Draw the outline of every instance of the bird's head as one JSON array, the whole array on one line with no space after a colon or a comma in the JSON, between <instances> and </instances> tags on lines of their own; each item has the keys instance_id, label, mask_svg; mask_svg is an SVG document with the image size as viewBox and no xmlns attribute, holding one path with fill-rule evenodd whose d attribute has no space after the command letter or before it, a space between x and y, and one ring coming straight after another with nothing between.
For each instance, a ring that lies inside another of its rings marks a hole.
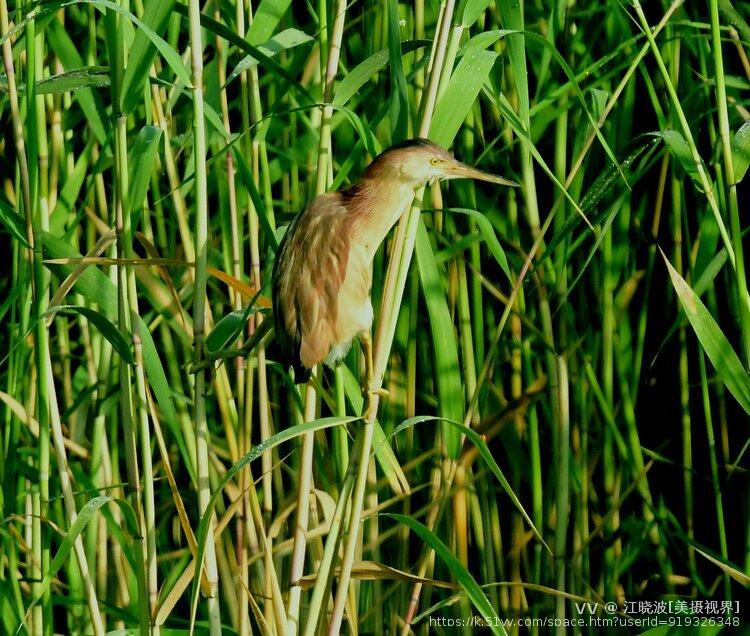
<instances>
[{"instance_id":1,"label":"bird's head","mask_svg":"<svg viewBox=\"0 0 750 636\"><path fill-rule=\"evenodd\" d=\"M365 172L365 178L387 181L407 182L416 188L438 180L462 178L476 179L507 186L519 186L515 182L479 170L457 160L448 152L432 142L425 139L418 138L408 140L389 148L375 158Z\"/></svg>"}]
</instances>

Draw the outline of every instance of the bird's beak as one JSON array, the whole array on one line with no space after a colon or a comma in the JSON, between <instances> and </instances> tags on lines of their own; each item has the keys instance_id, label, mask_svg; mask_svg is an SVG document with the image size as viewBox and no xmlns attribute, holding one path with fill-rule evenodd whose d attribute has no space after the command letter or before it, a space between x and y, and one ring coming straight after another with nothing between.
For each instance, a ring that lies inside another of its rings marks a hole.
<instances>
[{"instance_id":1,"label":"bird's beak","mask_svg":"<svg viewBox=\"0 0 750 636\"><path fill-rule=\"evenodd\" d=\"M457 178L464 178L480 180L506 186L515 187L520 187L520 184L502 177L485 172L455 160L445 167L445 171L446 177L450 179Z\"/></svg>"}]
</instances>

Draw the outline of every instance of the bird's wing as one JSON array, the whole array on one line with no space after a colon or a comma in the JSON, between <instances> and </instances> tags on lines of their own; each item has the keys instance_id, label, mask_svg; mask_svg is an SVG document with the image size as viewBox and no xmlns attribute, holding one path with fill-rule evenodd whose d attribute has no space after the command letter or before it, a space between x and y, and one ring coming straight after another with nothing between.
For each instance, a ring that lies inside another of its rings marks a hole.
<instances>
[{"instance_id":1,"label":"bird's wing","mask_svg":"<svg viewBox=\"0 0 750 636\"><path fill-rule=\"evenodd\" d=\"M274 271L274 312L277 328L277 336L286 363L294 367L296 381L307 378L311 368L325 359L330 351L336 331L338 295L346 274L350 237L347 212L338 193L329 193L315 198L295 219L287 230L278 251Z\"/></svg>"}]
</instances>

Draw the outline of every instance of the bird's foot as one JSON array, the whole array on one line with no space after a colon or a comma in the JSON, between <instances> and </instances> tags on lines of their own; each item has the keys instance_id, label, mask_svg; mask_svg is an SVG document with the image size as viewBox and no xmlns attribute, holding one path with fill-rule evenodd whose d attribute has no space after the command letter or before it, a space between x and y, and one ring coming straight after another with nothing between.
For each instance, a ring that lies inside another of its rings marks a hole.
<instances>
[{"instance_id":1,"label":"bird's foot","mask_svg":"<svg viewBox=\"0 0 750 636\"><path fill-rule=\"evenodd\" d=\"M376 395L380 397L387 397L390 395L388 390L381 387L379 388L366 388L362 387L362 395L366 398L370 396Z\"/></svg>"},{"instance_id":2,"label":"bird's foot","mask_svg":"<svg viewBox=\"0 0 750 636\"><path fill-rule=\"evenodd\" d=\"M373 411L375 407L375 403L374 396L379 396L377 398L386 397L390 394L385 388L372 388L366 389L363 387L362 392L364 400L362 412L362 417L367 420L372 419Z\"/></svg>"}]
</instances>

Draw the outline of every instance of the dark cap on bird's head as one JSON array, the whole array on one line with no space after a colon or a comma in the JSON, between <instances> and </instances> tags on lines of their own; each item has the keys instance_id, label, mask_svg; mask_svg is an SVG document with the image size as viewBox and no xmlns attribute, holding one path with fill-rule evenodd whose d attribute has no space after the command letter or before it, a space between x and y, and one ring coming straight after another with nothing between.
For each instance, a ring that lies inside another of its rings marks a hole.
<instances>
[{"instance_id":1,"label":"dark cap on bird's head","mask_svg":"<svg viewBox=\"0 0 750 636\"><path fill-rule=\"evenodd\" d=\"M489 173L481 171L457 160L447 151L436 144L424 138L413 138L392 146L377 156L367 168L362 178L367 180L396 179L412 183L417 187L433 181L444 179L467 178L482 180L502 185L518 187L517 183Z\"/></svg>"}]
</instances>

